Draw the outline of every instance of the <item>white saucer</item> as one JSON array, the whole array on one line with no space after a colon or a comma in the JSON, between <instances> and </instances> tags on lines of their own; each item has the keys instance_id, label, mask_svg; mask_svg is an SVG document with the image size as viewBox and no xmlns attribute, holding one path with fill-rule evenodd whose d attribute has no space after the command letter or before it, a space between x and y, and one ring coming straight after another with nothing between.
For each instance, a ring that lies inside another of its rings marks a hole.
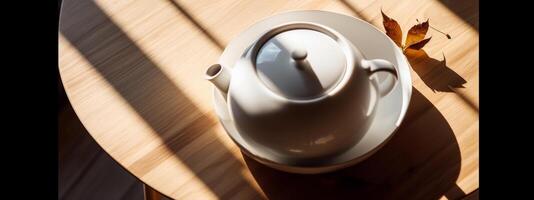
<instances>
[{"instance_id":1,"label":"white saucer","mask_svg":"<svg viewBox=\"0 0 534 200\"><path fill-rule=\"evenodd\" d=\"M214 97L215 111L228 134L241 149L246 154L264 164L283 171L298 173L319 173L331 171L346 167L361 161L371 155L384 145L393 135L403 120L408 107L412 91L412 86L409 63L401 51L384 33L365 21L353 17L330 12L313 10L311 11L295 11L283 13L267 18L253 25L232 40L226 48L220 58L219 63L224 66L231 68L240 57L243 52L261 35L272 27L281 24L291 22L312 22L321 24L331 27L346 37L362 52L367 59L381 58L389 61L397 67L399 81L388 95L382 98L378 104L375 118L365 136L352 148L344 153L313 166L299 166L289 160L285 160L249 145L243 140L230 117L225 99L219 91L214 88ZM377 78L383 83L387 75L380 73Z\"/></svg>"}]
</instances>

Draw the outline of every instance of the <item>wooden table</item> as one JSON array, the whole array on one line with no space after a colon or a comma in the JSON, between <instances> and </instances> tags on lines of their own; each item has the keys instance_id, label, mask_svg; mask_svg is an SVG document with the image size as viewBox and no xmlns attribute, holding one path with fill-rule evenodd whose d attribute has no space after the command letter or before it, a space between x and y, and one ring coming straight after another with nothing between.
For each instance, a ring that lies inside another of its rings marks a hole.
<instances>
[{"instance_id":1,"label":"wooden table","mask_svg":"<svg viewBox=\"0 0 534 200\"><path fill-rule=\"evenodd\" d=\"M110 1L64 0L61 11L59 37L59 69L66 92L78 116L91 135L113 159L149 186L167 196L178 199L255 199L260 198L283 199L328 197L334 199L359 197L373 199L393 198L398 199L435 199L440 198L457 199L477 190L479 186L479 117L478 100L479 60L478 1L415 0L353 1L332 1L328 0L300 1L176 0L164 0ZM283 11L307 9L326 10L359 17L382 29L381 8L391 17L397 20L405 32L418 20L430 18L430 23L434 28L451 35L451 39L432 29L428 31L433 37L422 52L410 55L414 91L407 117L393 139L382 149L369 159L353 167L333 173L317 175L296 175L273 170L243 156L224 131L213 112L211 96L211 84L202 79L205 68L216 62L226 44L241 31L261 19Z\"/></svg>"}]
</instances>

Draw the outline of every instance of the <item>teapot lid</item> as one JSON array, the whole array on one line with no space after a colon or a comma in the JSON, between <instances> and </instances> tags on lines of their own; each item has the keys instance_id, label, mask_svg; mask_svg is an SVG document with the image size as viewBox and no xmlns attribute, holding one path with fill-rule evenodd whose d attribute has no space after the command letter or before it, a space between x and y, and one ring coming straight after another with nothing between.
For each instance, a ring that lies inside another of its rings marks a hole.
<instances>
[{"instance_id":1,"label":"teapot lid","mask_svg":"<svg viewBox=\"0 0 534 200\"><path fill-rule=\"evenodd\" d=\"M341 44L338 36L324 27L313 24L301 23L296 23L282 26L274 29L267 33L259 39L254 48L252 56L259 79L271 90L287 98L299 100L303 100L316 98L325 94L336 86L342 79L347 69L348 58L346 53L347 49L345 45Z\"/></svg>"}]
</instances>

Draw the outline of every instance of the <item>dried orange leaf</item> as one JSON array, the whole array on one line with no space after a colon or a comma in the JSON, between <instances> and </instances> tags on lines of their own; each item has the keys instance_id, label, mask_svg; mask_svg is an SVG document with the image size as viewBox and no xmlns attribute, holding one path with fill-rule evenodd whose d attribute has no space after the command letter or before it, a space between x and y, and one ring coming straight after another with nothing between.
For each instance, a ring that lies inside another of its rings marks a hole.
<instances>
[{"instance_id":1,"label":"dried orange leaf","mask_svg":"<svg viewBox=\"0 0 534 200\"><path fill-rule=\"evenodd\" d=\"M424 39L416 43L412 44L411 45L406 47L406 49L409 49L418 50L425 46L430 40L433 37L428 37L430 38Z\"/></svg>"},{"instance_id":2,"label":"dried orange leaf","mask_svg":"<svg viewBox=\"0 0 534 200\"><path fill-rule=\"evenodd\" d=\"M427 21L419 24L415 25L408 31L407 36L405 43L405 47L408 47L423 40L424 39L429 27L429 24L428 19Z\"/></svg>"},{"instance_id":3,"label":"dried orange leaf","mask_svg":"<svg viewBox=\"0 0 534 200\"><path fill-rule=\"evenodd\" d=\"M381 11L383 19L383 25L386 31L386 35L388 35L397 45L398 46L402 48L402 32L400 26L395 20L390 18L387 15L386 16L382 10Z\"/></svg>"}]
</instances>

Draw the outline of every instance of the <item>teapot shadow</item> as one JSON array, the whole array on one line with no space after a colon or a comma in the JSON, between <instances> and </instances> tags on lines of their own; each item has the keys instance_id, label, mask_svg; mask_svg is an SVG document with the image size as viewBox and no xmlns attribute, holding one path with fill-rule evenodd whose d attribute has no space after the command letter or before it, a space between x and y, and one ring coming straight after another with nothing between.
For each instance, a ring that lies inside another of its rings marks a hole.
<instances>
[{"instance_id":1,"label":"teapot shadow","mask_svg":"<svg viewBox=\"0 0 534 200\"><path fill-rule=\"evenodd\" d=\"M419 92L414 87L410 105L404 121L390 141L382 148L369 158L351 167L330 173L309 175L288 173L273 169L259 163L243 154L247 166L260 187L269 199L351 199L355 198L364 199L437 199L444 195L452 199L447 192L454 187L460 171L461 159L459 147L452 129L438 110Z\"/></svg>"},{"instance_id":2,"label":"teapot shadow","mask_svg":"<svg viewBox=\"0 0 534 200\"><path fill-rule=\"evenodd\" d=\"M447 66L445 55L443 55L443 59L440 61L436 59L429 57L427 53L423 50L414 50L408 49L404 52L412 68L429 88L433 91L444 92L455 92L451 89L456 88L464 88L463 84L467 83L466 80L459 75L454 71Z\"/></svg>"}]
</instances>

